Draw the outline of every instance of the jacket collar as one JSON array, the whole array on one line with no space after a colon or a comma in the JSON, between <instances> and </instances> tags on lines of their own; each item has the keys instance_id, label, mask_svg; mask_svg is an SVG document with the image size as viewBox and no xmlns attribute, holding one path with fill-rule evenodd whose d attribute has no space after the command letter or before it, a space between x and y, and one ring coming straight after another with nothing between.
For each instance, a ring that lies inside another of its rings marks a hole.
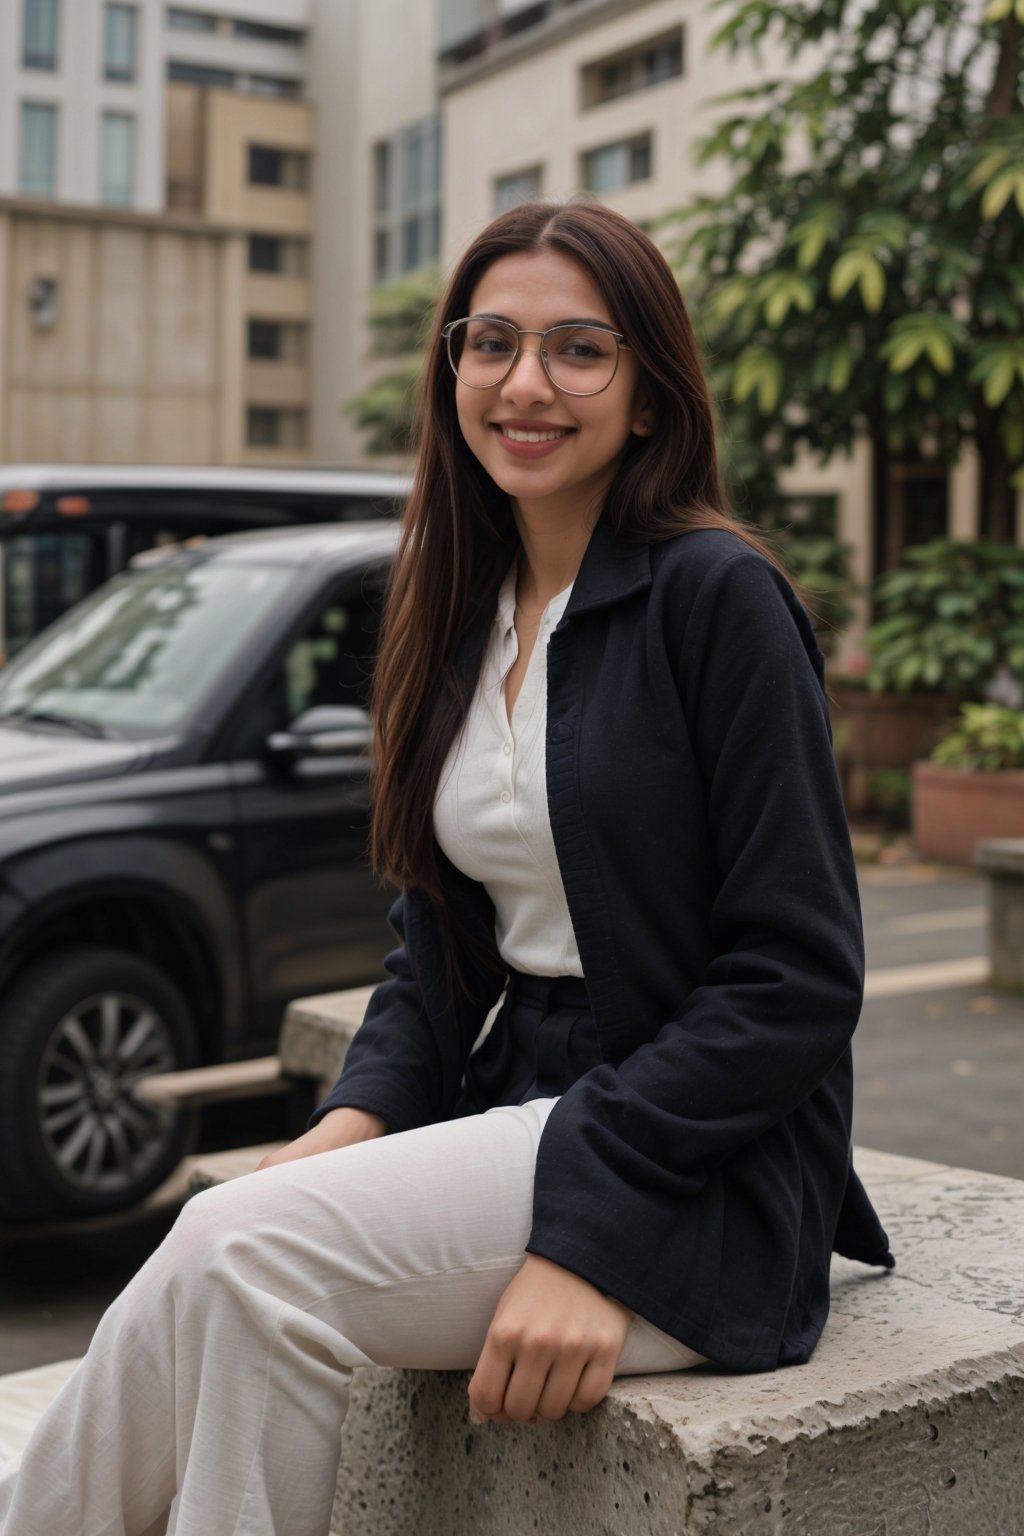
<instances>
[{"instance_id":1,"label":"jacket collar","mask_svg":"<svg viewBox=\"0 0 1024 1536\"><path fill-rule=\"evenodd\" d=\"M650 586L652 581L650 545L626 542L616 534L606 514L601 516L587 546L562 622L583 613L616 603Z\"/></svg>"}]
</instances>

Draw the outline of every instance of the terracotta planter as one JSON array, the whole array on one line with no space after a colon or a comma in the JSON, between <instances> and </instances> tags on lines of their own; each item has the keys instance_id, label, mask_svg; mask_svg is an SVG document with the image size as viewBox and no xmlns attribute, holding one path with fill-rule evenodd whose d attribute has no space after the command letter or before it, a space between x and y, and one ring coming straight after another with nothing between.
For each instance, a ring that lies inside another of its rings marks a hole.
<instances>
[{"instance_id":1,"label":"terracotta planter","mask_svg":"<svg viewBox=\"0 0 1024 1536\"><path fill-rule=\"evenodd\" d=\"M926 757L936 744L946 723L957 716L961 701L960 696L914 693L905 695L878 693L832 685L830 711L837 762L847 811L851 815L861 815L871 810L870 777L876 769L907 768L917 759Z\"/></svg>"},{"instance_id":2,"label":"terracotta planter","mask_svg":"<svg viewBox=\"0 0 1024 1536\"><path fill-rule=\"evenodd\" d=\"M915 762L912 772L912 835L919 852L926 857L953 864L972 865L975 846L979 840L991 838L1024 838L1024 771L976 772L942 766L928 762Z\"/></svg>"}]
</instances>

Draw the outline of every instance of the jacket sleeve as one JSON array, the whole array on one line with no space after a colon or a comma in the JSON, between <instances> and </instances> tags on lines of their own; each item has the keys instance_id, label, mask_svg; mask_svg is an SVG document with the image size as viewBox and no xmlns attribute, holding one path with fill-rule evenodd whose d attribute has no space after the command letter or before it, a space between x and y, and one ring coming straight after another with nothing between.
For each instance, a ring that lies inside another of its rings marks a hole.
<instances>
[{"instance_id":1,"label":"jacket sleeve","mask_svg":"<svg viewBox=\"0 0 1024 1536\"><path fill-rule=\"evenodd\" d=\"M654 1037L616 1065L602 1064L579 1079L554 1106L541 1139L530 1250L585 1273L581 1257L621 1249L624 1229L630 1233L634 1267L653 1265L682 1204L699 1192L715 1165L765 1135L813 1093L845 1051L860 1012L863 986L863 948L855 871L832 751L820 656L809 621L787 583L762 556L744 550L705 574L692 604L676 669L680 700L706 791L704 807L720 878L706 919L712 957L698 983Z\"/></svg>"},{"instance_id":2,"label":"jacket sleeve","mask_svg":"<svg viewBox=\"0 0 1024 1536\"><path fill-rule=\"evenodd\" d=\"M420 892L405 892L394 903L388 918L401 943L383 962L390 977L373 991L363 1022L350 1045L340 1077L309 1122L312 1127L332 1108L355 1107L380 1115L393 1133L444 1120L452 1113L461 1087L465 1062L489 1010L504 985L504 974L491 964L474 963L473 952L462 959L463 985L449 984L444 926L438 910ZM455 910L460 913L468 906L484 905L482 896L444 860ZM487 919L478 919L474 909L469 916L471 932Z\"/></svg>"}]
</instances>

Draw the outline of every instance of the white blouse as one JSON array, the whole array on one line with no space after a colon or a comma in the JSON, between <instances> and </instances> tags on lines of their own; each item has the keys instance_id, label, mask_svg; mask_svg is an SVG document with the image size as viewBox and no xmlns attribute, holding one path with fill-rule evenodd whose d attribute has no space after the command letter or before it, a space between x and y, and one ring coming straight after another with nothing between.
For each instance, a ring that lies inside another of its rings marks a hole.
<instances>
[{"instance_id":1,"label":"white blouse","mask_svg":"<svg viewBox=\"0 0 1024 1536\"><path fill-rule=\"evenodd\" d=\"M503 683L519 653L514 621L516 573L514 566L502 586L478 684L467 718L442 771L434 811L435 835L444 854L466 875L483 883L496 908L496 940L502 960L516 970L532 975L582 977L583 973L555 853L546 794L545 753L547 643L568 602L571 586L555 596L544 609L533 651L509 723Z\"/></svg>"}]
</instances>

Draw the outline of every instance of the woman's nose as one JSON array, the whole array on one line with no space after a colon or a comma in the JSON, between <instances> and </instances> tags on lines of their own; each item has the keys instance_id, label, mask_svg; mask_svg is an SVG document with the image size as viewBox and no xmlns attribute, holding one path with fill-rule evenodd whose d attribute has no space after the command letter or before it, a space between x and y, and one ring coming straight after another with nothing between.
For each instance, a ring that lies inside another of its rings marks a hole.
<instances>
[{"instance_id":1,"label":"woman's nose","mask_svg":"<svg viewBox=\"0 0 1024 1536\"><path fill-rule=\"evenodd\" d=\"M549 400L554 398L554 390L541 360L539 349L521 346L510 371L501 385L503 398L514 401L526 398L533 400Z\"/></svg>"}]
</instances>

